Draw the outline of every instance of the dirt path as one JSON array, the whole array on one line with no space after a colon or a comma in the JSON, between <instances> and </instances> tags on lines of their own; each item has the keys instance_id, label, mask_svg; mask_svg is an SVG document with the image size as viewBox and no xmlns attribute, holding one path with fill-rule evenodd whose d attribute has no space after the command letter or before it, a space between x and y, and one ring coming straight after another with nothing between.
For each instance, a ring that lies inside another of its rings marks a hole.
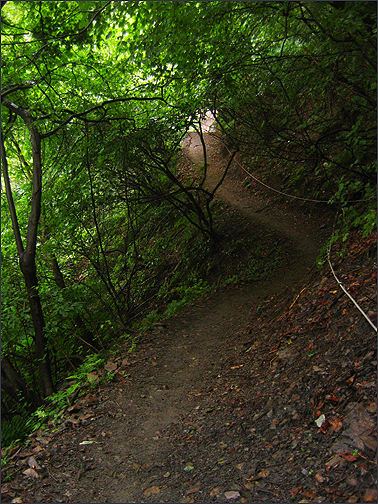
<instances>
[{"instance_id":1,"label":"dirt path","mask_svg":"<svg viewBox=\"0 0 378 504\"><path fill-rule=\"evenodd\" d=\"M185 429L185 418L194 411L203 411L204 407L202 403L203 385L214 389L223 362L227 357L227 347L230 339L244 330L251 316L251 312L266 295L271 295L300 279L314 263L320 240L312 230L306 229L302 219L288 212L284 214L271 206L268 212L255 213L262 201L254 201L244 189L236 176L229 176L219 192L219 197L242 212L250 219L286 236L292 243L291 265L295 264L295 268L284 265L276 275L264 284L246 286L242 288L231 288L199 302L168 322L162 331L155 331L139 345L131 381L125 380L125 385L117 389L115 398L113 387L106 402L100 402L97 412L109 413L109 407L116 405L114 422L110 427L108 418L101 443L86 447L87 458L105 466L101 476L89 471L87 476L92 479L90 494L81 491L77 496L81 502L181 502L189 489L190 482L183 486L183 478L189 482L200 467L199 462L205 460L210 453L190 449L177 461L177 441L173 431L182 429L190 437L191 428ZM209 162L209 185L214 184L225 166L226 159L221 153L221 144L214 135L205 134ZM190 159L198 166L202 163L202 150L198 136L191 134L184 146ZM209 492L218 486L216 481L206 489L201 487L201 492ZM114 468L115 460L120 466Z\"/></svg>"},{"instance_id":2,"label":"dirt path","mask_svg":"<svg viewBox=\"0 0 378 504\"><path fill-rule=\"evenodd\" d=\"M309 387L301 374L306 365L291 347L270 346L261 336L255 339L255 330L262 320L257 318L257 307L265 307L271 298L281 292L292 294L292 286L306 275L313 264L322 239L318 227L299 214L279 208L261 194L255 199L243 186L233 169L219 192L219 197L245 215L251 223L273 231L286 240L291 250L289 259L266 280L220 291L187 307L183 312L143 335L134 354L114 359L117 381L99 386L97 393L78 404L58 433L41 435L35 449L48 471L47 483L36 484L30 499L16 502L109 502L113 503L168 502L285 502L297 495L306 485L302 482L312 470L306 468L312 459L297 448L301 435L307 448L313 431L306 426ZM209 185L214 184L226 161L217 137L205 134L209 163ZM187 154L195 166L202 163L199 138L192 133L183 144ZM289 369L296 358L298 365Z\"/></svg>"},{"instance_id":3,"label":"dirt path","mask_svg":"<svg viewBox=\"0 0 378 504\"><path fill-rule=\"evenodd\" d=\"M164 330L150 336L150 341L141 342L146 352L145 362L136 364L139 381L136 391L134 382L129 390L122 390L116 401L125 416L125 422L117 425L107 445L108 455L120 461L119 474L125 474L123 479L113 479L105 494L104 489L98 489L100 495L107 496L109 502L181 502L183 497L182 474L188 474L187 481L194 475L189 471L182 473L188 465L196 467L198 457L203 460L207 453L186 453L184 458L178 462L175 456L177 448L171 429L180 425L190 412L203 410L201 403L202 387L204 383L211 387L216 382L220 364L227 356L227 351L222 350L233 336L243 331L251 316L251 312L265 296L272 294L299 280L313 264L319 244L319 237L305 228L302 221L300 230L296 216L271 208L269 214L256 213L255 208L262 202L255 202L243 188L237 177L229 176L219 192L219 197L245 214L248 218L271 228L291 241L293 251L290 263L295 264L295 268L282 267L275 277L263 284L228 289L196 304L168 322ZM208 186L214 185L225 166L226 158L220 153L221 143L214 135L205 134L208 159ZM183 146L192 162L197 166L203 164L202 149L198 135L192 134ZM132 469L124 470L131 465Z\"/></svg>"},{"instance_id":4,"label":"dirt path","mask_svg":"<svg viewBox=\"0 0 378 504\"><path fill-rule=\"evenodd\" d=\"M318 223L312 221L303 214L290 211L282 205L275 203L274 194L272 199L262 191L253 193L245 188L242 182L240 165L236 157L224 182L216 193L218 197L242 213L254 224L259 224L268 231L272 231L288 240L292 245L292 257L296 264L298 279L302 276L307 269L313 265L321 245L324 241L324 234L320 231ZM210 189L214 188L220 179L230 157L230 152L224 145L218 132L204 134L208 163L207 184ZM194 165L201 167L204 163L203 148L198 134L192 132L183 143L184 152ZM277 290L272 284L272 291ZM295 280L290 274L290 280ZM285 274L289 274L286 267Z\"/></svg>"}]
</instances>

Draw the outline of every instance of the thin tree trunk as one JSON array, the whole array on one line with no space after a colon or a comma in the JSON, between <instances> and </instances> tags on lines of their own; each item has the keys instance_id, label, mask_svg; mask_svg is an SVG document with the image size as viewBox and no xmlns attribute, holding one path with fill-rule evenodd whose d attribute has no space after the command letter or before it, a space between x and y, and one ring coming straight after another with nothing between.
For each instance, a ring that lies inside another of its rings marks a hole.
<instances>
[{"instance_id":1,"label":"thin tree trunk","mask_svg":"<svg viewBox=\"0 0 378 504\"><path fill-rule=\"evenodd\" d=\"M4 356L1 360L1 388L6 392L17 402L19 401L19 394L21 393L27 402L27 406L33 409L37 408L41 403L40 398L33 392L29 390L23 378L17 370L13 366L8 357Z\"/></svg>"},{"instance_id":2,"label":"thin tree trunk","mask_svg":"<svg viewBox=\"0 0 378 504\"><path fill-rule=\"evenodd\" d=\"M50 362L49 353L47 349L47 341L45 335L45 323L40 298L38 292L38 282L35 265L25 264L25 261L20 261L21 269L25 279L32 318L35 337L36 353L38 361L39 377L41 392L43 397L46 397L54 392L54 388L52 383Z\"/></svg>"},{"instance_id":3,"label":"thin tree trunk","mask_svg":"<svg viewBox=\"0 0 378 504\"><path fill-rule=\"evenodd\" d=\"M36 250L38 225L41 212L42 180L41 143L39 134L26 110L17 106L13 103L4 101L4 105L14 114L22 118L30 133L31 139L33 162L33 190L27 230L26 249L23 244L12 194L8 168L8 164L3 137L1 137L1 154L3 174L6 193L19 259L19 264L25 280L34 330L34 337L38 362L40 388L42 396L46 397L54 391L51 374L49 355L45 333L45 323L40 299L38 291L38 281L36 271Z\"/></svg>"}]
</instances>

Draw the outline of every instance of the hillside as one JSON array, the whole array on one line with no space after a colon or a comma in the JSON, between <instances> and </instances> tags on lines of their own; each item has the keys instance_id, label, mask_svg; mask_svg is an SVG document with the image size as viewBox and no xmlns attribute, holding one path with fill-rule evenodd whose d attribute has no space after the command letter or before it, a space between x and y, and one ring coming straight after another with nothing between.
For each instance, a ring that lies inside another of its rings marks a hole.
<instances>
[{"instance_id":1,"label":"hillside","mask_svg":"<svg viewBox=\"0 0 378 504\"><path fill-rule=\"evenodd\" d=\"M376 395L377 69L377 3L369 1L350 2L223 2L80 1L38 2L24 0L1 2L1 329L2 501L7 502L339 502L376 501Z\"/></svg>"},{"instance_id":2,"label":"hillside","mask_svg":"<svg viewBox=\"0 0 378 504\"><path fill-rule=\"evenodd\" d=\"M14 473L2 487L2 502L366 502L376 502L376 333L339 288L326 261L320 268L315 264L320 251L332 231L333 213L327 208L312 207L306 216L305 208L281 201L257 185L247 188L239 165L235 162L219 192L217 204L222 208L221 231L227 243L258 244L265 270L250 264L248 254L231 256L232 248L219 249L212 267L251 273L250 281L220 287L216 292L195 301L178 313L139 336L135 352L129 353L127 346L107 362L103 369L91 375L92 386L82 392L60 416L59 423L37 431L25 447L13 447L4 476ZM338 277L376 324L376 234L364 239L358 231L332 248L331 260ZM209 160L207 183L210 188L229 159L216 132L205 135ZM198 155L198 137L192 133L184 143L183 173L189 177L203 161ZM114 381L97 383L109 370L114 373ZM254 266L259 273L259 280L254 280Z\"/></svg>"}]
</instances>

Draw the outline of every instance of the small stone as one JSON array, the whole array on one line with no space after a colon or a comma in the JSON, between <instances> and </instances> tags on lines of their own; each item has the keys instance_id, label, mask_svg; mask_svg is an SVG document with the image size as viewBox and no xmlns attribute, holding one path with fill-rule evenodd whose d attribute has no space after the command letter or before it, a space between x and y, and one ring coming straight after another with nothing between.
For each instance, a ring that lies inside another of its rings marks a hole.
<instances>
[{"instance_id":1,"label":"small stone","mask_svg":"<svg viewBox=\"0 0 378 504\"><path fill-rule=\"evenodd\" d=\"M223 495L229 500L236 499L240 497L240 492L238 491L228 491Z\"/></svg>"},{"instance_id":2,"label":"small stone","mask_svg":"<svg viewBox=\"0 0 378 504\"><path fill-rule=\"evenodd\" d=\"M28 477L36 478L36 479L40 477L38 473L33 469L31 468L29 468L25 470L24 469L23 474Z\"/></svg>"}]
</instances>

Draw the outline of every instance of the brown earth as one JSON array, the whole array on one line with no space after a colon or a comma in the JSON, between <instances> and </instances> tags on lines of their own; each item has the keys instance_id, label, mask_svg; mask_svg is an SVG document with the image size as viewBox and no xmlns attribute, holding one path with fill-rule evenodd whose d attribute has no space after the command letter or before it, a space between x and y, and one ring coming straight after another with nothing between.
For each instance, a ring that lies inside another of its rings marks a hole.
<instances>
[{"instance_id":1,"label":"brown earth","mask_svg":"<svg viewBox=\"0 0 378 504\"><path fill-rule=\"evenodd\" d=\"M257 280L220 288L208 297L197 300L177 315L140 336L136 350L111 359L103 372L113 371L116 379L98 385L66 411L64 421L54 430L52 424L32 437L28 445L9 453L16 475L2 486L2 502L105 502L116 503L169 502L376 502L376 335L374 330L338 287L328 267L317 270L315 260L332 227L331 213L313 208L306 216L301 208L279 202L256 185L247 190L236 161L218 194L224 212L219 228L228 235L236 234L247 225L252 242L265 243L265 251L280 247L281 257L275 268L270 268ZM360 233L353 233L344 247L333 250L332 257L338 275L371 319L376 323L376 236L363 239ZM216 134L205 133L209 164L208 186L213 188L226 164L228 155ZM198 166L203 163L199 137L193 133L184 142L182 167L187 177L196 176Z\"/></svg>"}]
</instances>

